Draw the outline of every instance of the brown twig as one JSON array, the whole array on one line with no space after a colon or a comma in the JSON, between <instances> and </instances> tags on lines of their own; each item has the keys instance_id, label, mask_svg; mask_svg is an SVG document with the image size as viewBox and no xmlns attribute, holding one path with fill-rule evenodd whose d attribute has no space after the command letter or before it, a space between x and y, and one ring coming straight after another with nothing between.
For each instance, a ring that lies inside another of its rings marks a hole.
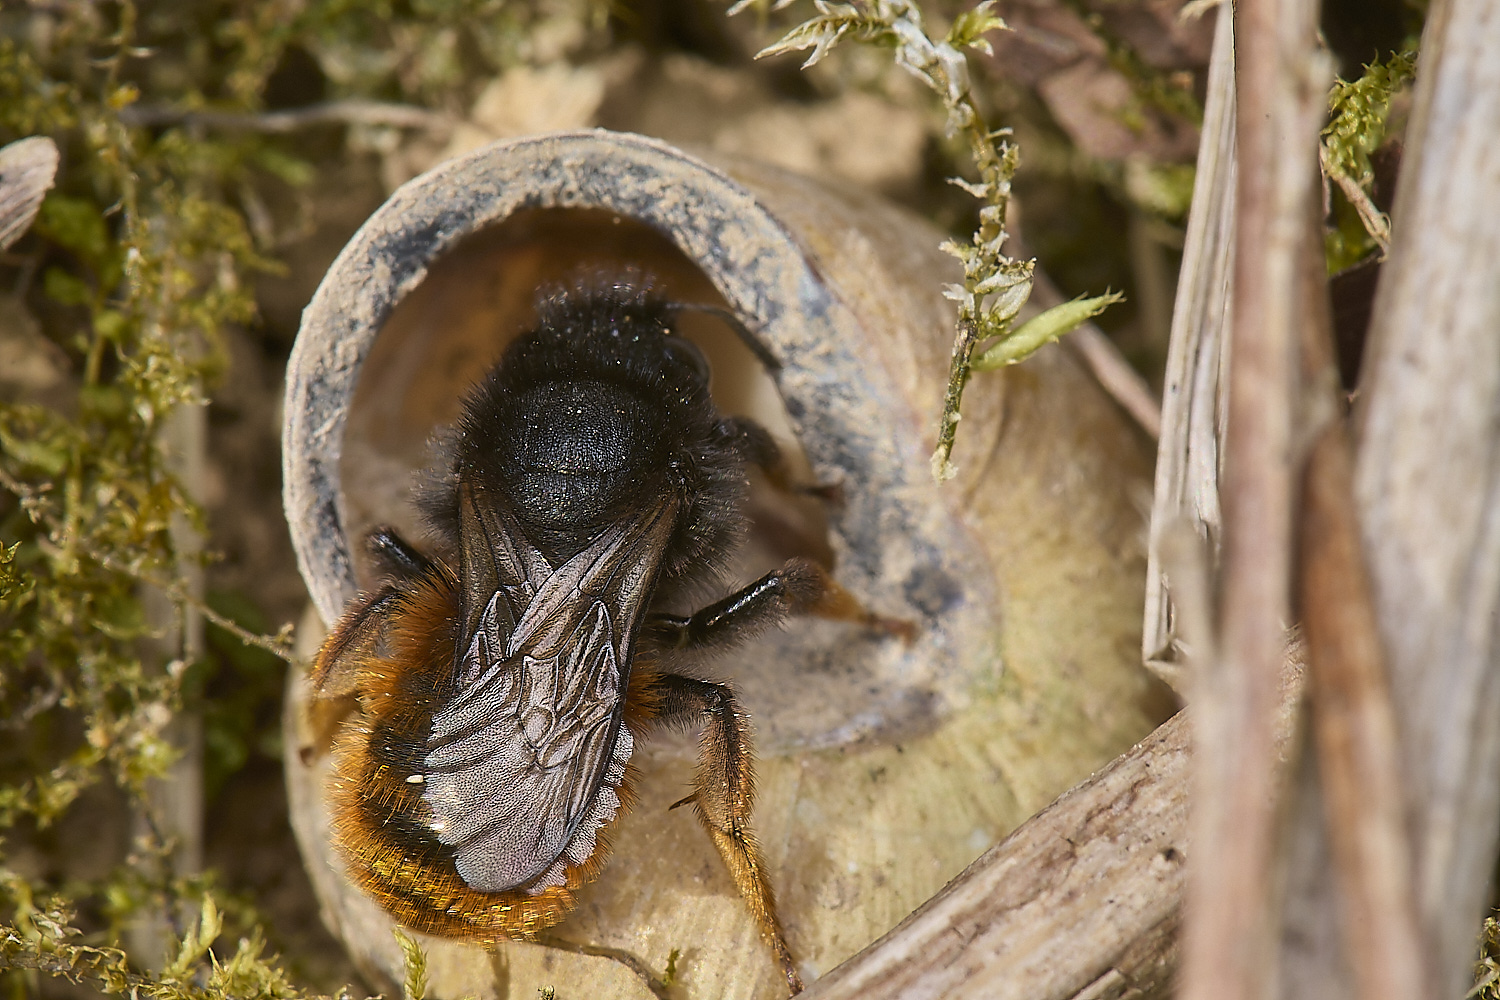
<instances>
[{"instance_id":1,"label":"brown twig","mask_svg":"<svg viewBox=\"0 0 1500 1000\"><path fill-rule=\"evenodd\" d=\"M1229 405L1224 483L1224 574L1220 608L1221 661L1195 679L1194 709L1201 711L1195 786L1194 847L1180 993L1187 1000L1249 1000L1263 996L1273 951L1271 908L1279 774L1273 739L1277 668L1281 660L1291 578L1294 345L1302 298L1297 294L1306 205L1312 197L1322 96L1314 75L1317 0L1241 0L1234 10L1237 72L1238 180Z\"/></svg>"},{"instance_id":2,"label":"brown twig","mask_svg":"<svg viewBox=\"0 0 1500 1000\"><path fill-rule=\"evenodd\" d=\"M1388 255L1390 248L1390 221L1356 179L1338 169L1325 146L1320 148L1320 160L1327 178L1337 185L1349 203L1356 211L1366 231L1379 247L1382 260Z\"/></svg>"},{"instance_id":3,"label":"brown twig","mask_svg":"<svg viewBox=\"0 0 1500 1000\"><path fill-rule=\"evenodd\" d=\"M0 970L31 970L64 979L75 985L90 984L106 994L139 990L141 995L150 995L151 987L160 985L153 980L129 971L125 953L117 949L69 945L61 949L49 951L31 950L30 943L22 932L10 926L0 925Z\"/></svg>"},{"instance_id":4,"label":"brown twig","mask_svg":"<svg viewBox=\"0 0 1500 1000\"><path fill-rule=\"evenodd\" d=\"M1188 804L1193 707L1169 720L1139 744L1017 828L893 930L813 984L803 996L809 1000L889 1000L938 997L959 1000L1075 1000L1166 995L1175 969L1185 861L1189 858ZM1291 740L1304 680L1302 651L1295 642L1286 648L1274 676L1273 753L1284 753Z\"/></svg>"},{"instance_id":5,"label":"brown twig","mask_svg":"<svg viewBox=\"0 0 1500 1000\"><path fill-rule=\"evenodd\" d=\"M973 863L937 895L881 939L810 986L804 997L814 1000L890 1000L913 997L983 998L987 1000L1063 1000L1105 980L1163 988L1172 965L1159 948L1137 946L1163 937L1169 954L1182 891L1188 820L1189 725L1181 713L1106 768L1061 797Z\"/></svg>"},{"instance_id":6,"label":"brown twig","mask_svg":"<svg viewBox=\"0 0 1500 1000\"><path fill-rule=\"evenodd\" d=\"M1317 748L1325 812L1340 891L1345 947L1358 995L1366 1000L1414 1000L1424 995L1425 981L1402 799L1396 727L1352 500L1353 460L1346 431L1341 420L1326 429L1312 451L1303 491L1301 609L1309 651Z\"/></svg>"},{"instance_id":7,"label":"brown twig","mask_svg":"<svg viewBox=\"0 0 1500 1000\"><path fill-rule=\"evenodd\" d=\"M1162 405L1146 379L1129 363L1114 342L1093 323L1085 320L1059 342L1081 359L1099 384L1132 419L1154 440L1160 437L1162 425ZM1045 273L1037 272L1033 277L1031 304L1047 309L1065 302L1066 298ZM1023 256L1029 253L1023 238L1015 235L1013 252Z\"/></svg>"},{"instance_id":8,"label":"brown twig","mask_svg":"<svg viewBox=\"0 0 1500 1000\"><path fill-rule=\"evenodd\" d=\"M1311 836L1318 836L1317 823L1325 823L1334 868L1346 964L1340 965L1336 954L1312 956L1298 975L1325 975L1347 969L1357 995L1368 1000L1419 1000L1426 982L1414 896L1395 719L1353 497L1353 455L1341 409L1343 396L1335 355L1320 206L1308 205L1303 253L1304 305L1300 336L1304 425L1314 440L1302 479L1297 606L1307 642L1317 767L1304 772L1306 802L1323 804L1295 818ZM1314 904L1321 912L1332 913L1331 900ZM1308 877L1310 872L1292 870L1289 878Z\"/></svg>"},{"instance_id":9,"label":"brown twig","mask_svg":"<svg viewBox=\"0 0 1500 1000\"><path fill-rule=\"evenodd\" d=\"M535 941L542 946L585 956L606 958L621 964L639 978L644 986L659 1000L668 1000L668 985L642 960L627 950L605 946L572 941L550 934L542 934Z\"/></svg>"},{"instance_id":10,"label":"brown twig","mask_svg":"<svg viewBox=\"0 0 1500 1000\"><path fill-rule=\"evenodd\" d=\"M1083 323L1062 341L1080 356L1103 388L1137 423L1153 439L1161 437L1161 408L1145 379L1126 361L1112 341L1092 323Z\"/></svg>"}]
</instances>

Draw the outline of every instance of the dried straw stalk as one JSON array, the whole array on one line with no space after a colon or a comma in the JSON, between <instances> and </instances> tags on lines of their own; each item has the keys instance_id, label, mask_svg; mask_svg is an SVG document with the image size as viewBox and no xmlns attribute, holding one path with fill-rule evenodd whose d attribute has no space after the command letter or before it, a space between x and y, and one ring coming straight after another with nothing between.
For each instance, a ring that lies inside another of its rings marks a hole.
<instances>
[{"instance_id":1,"label":"dried straw stalk","mask_svg":"<svg viewBox=\"0 0 1500 1000\"><path fill-rule=\"evenodd\" d=\"M1316 239L1322 232L1321 212L1308 213L1302 333L1303 415L1308 435L1315 439L1302 482L1299 548L1299 615L1307 638L1317 764L1302 767L1293 811L1291 845L1284 859L1289 894L1283 905L1281 996L1333 998L1351 992L1369 1000L1415 1000L1425 994L1425 971L1415 908L1394 715L1353 497L1353 453L1342 412L1342 393L1334 357L1324 255ZM1331 858L1337 879L1320 877ZM1325 933L1336 925L1342 936Z\"/></svg>"},{"instance_id":2,"label":"dried straw stalk","mask_svg":"<svg viewBox=\"0 0 1500 1000\"><path fill-rule=\"evenodd\" d=\"M1379 288L1356 418L1357 459L1353 482L1382 641L1389 663L1414 849L1413 861L1424 948L1434 961L1434 995L1462 997L1472 979L1473 951L1500 840L1500 352L1500 150L1493 139L1500 131L1500 9L1487 0L1436 0L1429 13L1403 167L1395 202L1393 249Z\"/></svg>"},{"instance_id":3,"label":"dried straw stalk","mask_svg":"<svg viewBox=\"0 0 1500 1000\"><path fill-rule=\"evenodd\" d=\"M1300 265L1308 232L1304 223L1315 194L1317 136L1325 107L1326 80L1316 49L1318 5L1310 0L1243 0L1235 6L1238 169L1231 349L1224 491L1224 574L1220 588L1218 662L1205 664L1191 684L1197 717L1193 851L1179 995L1192 1000L1257 1000L1265 994L1275 941L1270 898L1276 850L1275 802L1281 778L1274 738L1276 679L1289 615L1293 516L1295 367L1304 273Z\"/></svg>"}]
</instances>

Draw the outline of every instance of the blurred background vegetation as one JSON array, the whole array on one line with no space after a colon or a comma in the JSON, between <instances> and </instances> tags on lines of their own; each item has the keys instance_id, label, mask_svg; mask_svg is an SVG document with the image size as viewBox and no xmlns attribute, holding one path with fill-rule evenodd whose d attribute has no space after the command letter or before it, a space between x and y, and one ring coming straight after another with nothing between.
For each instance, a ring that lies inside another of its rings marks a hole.
<instances>
[{"instance_id":1,"label":"blurred background vegetation","mask_svg":"<svg viewBox=\"0 0 1500 1000\"><path fill-rule=\"evenodd\" d=\"M734 19L709 0L146 0L142 2L35 0L0 5L0 144L28 135L49 135L61 148L61 170L31 232L0 256L0 970L7 995L58 995L142 987L161 997L288 996L363 988L321 923L285 819L279 726L289 632L307 604L281 518L278 448L282 373L302 309L339 247L395 186L447 157L501 137L598 125L773 161L810 175L878 190L961 237L975 229L976 201L944 180L973 174L963 142L945 135L941 105L877 47L844 46L806 73L796 57L755 62L753 55L812 13L811 4L754 7ZM970 53L976 92L991 124L1011 126L1021 153L1015 230L1064 294L1126 292L1100 322L1149 381L1160 384L1215 13L1184 17L1182 0L1003 0L994 9L1014 30L989 34L993 54ZM1404 0L1329 0L1324 34L1350 81L1374 61L1382 77L1343 98L1362 123L1335 141L1355 187L1330 186L1329 258L1338 269L1376 259L1379 250L1351 197L1387 207L1409 66L1393 56L1414 46L1422 7ZM201 786L202 822L183 827L160 783L168 774ZM967 6L944 0L924 8L935 36Z\"/></svg>"}]
</instances>

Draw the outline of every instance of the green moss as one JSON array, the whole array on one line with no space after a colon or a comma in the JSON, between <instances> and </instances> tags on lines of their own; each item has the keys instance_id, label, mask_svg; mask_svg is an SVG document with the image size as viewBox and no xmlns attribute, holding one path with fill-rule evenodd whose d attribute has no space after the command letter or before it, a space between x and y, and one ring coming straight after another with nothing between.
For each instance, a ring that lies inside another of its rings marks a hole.
<instances>
[{"instance_id":1,"label":"green moss","mask_svg":"<svg viewBox=\"0 0 1500 1000\"><path fill-rule=\"evenodd\" d=\"M428 983L426 955L415 939L400 930L393 930L393 934L402 952L405 968L403 987L404 1000L425 1000Z\"/></svg>"},{"instance_id":2,"label":"green moss","mask_svg":"<svg viewBox=\"0 0 1500 1000\"><path fill-rule=\"evenodd\" d=\"M176 476L164 448L164 432L181 406L203 406L226 365L223 331L254 320L254 277L281 267L251 233L241 195L262 179L305 185L314 173L294 142L245 131L218 133L185 123L181 112L197 108L252 115L288 46L325 47L332 55L395 53L331 81L338 96L392 98L452 106L468 100L461 87L525 57L525 26L541 14L496 0L411 0L375 4L320 0L293 6L235 0L127 2L113 5L58 5L0 9L0 144L35 133L53 137L65 166L28 236L10 252L29 262L11 276L68 366L69 403L0 400L0 713L18 737L0 742L0 836L40 837L96 786L114 786L154 828L144 793L147 782L166 773L178 753L168 736L173 716L207 690L230 688L231 696L203 707L209 792L257 751L275 752L275 710L288 636L257 636L266 623L221 594L204 606L183 583L200 558L178 550L181 538L204 531L204 517ZM133 863L107 876L61 884L0 866L0 969L32 970L6 985L33 993L36 973L162 998L292 997L299 994L265 948L248 912L240 940L216 947L224 924L204 881L173 879L162 839L148 836L134 845ZM165 969L154 975L109 943L142 906L173 915L189 906L201 912ZM214 621L205 663L162 662L163 618L148 602L179 618L192 606Z\"/></svg>"},{"instance_id":3,"label":"green moss","mask_svg":"<svg viewBox=\"0 0 1500 1000\"><path fill-rule=\"evenodd\" d=\"M1357 80L1336 82L1329 94L1331 121L1323 131L1320 155L1324 170L1338 192L1334 205L1333 224L1327 233L1325 249L1330 273L1342 270L1376 251L1384 252L1390 243L1390 222L1374 203L1375 170L1370 158L1386 139L1392 103L1397 93L1411 82L1416 72L1417 53L1411 49L1369 64Z\"/></svg>"}]
</instances>

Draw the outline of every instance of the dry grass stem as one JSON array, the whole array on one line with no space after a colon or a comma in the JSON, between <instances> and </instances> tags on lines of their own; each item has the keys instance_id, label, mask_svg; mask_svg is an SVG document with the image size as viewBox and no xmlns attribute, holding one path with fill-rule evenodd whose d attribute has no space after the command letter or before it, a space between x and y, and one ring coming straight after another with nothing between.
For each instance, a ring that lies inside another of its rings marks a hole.
<instances>
[{"instance_id":1,"label":"dry grass stem","mask_svg":"<svg viewBox=\"0 0 1500 1000\"><path fill-rule=\"evenodd\" d=\"M1301 483L1298 611L1307 641L1317 766L1302 768L1291 842L1317 846L1316 852L1287 849L1287 882L1304 888L1283 905L1289 924L1324 918L1340 927L1344 940L1309 949L1296 940L1301 930L1290 926L1283 931L1282 996L1325 996L1349 992L1375 1000L1416 1000L1423 995L1423 961L1413 896L1394 716L1352 496L1352 451L1343 417L1343 394L1336 363L1319 206L1310 205L1305 221L1303 303L1300 350L1304 389L1301 408L1301 434L1313 440ZM1320 876L1325 852L1335 868L1336 880Z\"/></svg>"},{"instance_id":2,"label":"dry grass stem","mask_svg":"<svg viewBox=\"0 0 1500 1000\"><path fill-rule=\"evenodd\" d=\"M1353 460L1346 431L1340 421L1325 429L1311 453L1303 489L1301 604L1310 667L1314 726L1325 813L1339 885L1346 952L1358 995L1369 1000L1414 1000L1424 995L1423 958L1412 890L1409 849L1401 791L1396 727L1352 500Z\"/></svg>"},{"instance_id":3,"label":"dry grass stem","mask_svg":"<svg viewBox=\"0 0 1500 1000\"><path fill-rule=\"evenodd\" d=\"M1224 571L1219 620L1221 661L1198 671L1193 687L1200 720L1195 781L1194 856L1179 994L1190 1000L1249 1000L1263 996L1274 951L1271 890L1275 862L1276 802L1281 779L1274 741L1276 680L1289 608L1292 538L1292 464L1295 343L1302 299L1298 292L1307 207L1315 196L1316 141L1323 113L1323 85L1315 48L1318 4L1302 0L1245 0L1235 8L1239 176L1224 503Z\"/></svg>"},{"instance_id":4,"label":"dry grass stem","mask_svg":"<svg viewBox=\"0 0 1500 1000\"><path fill-rule=\"evenodd\" d=\"M1093 323L1083 323L1065 341L1084 361L1104 389L1136 422L1152 438L1160 438L1162 421L1160 406L1145 380L1125 359L1113 342Z\"/></svg>"},{"instance_id":5,"label":"dry grass stem","mask_svg":"<svg viewBox=\"0 0 1500 1000\"><path fill-rule=\"evenodd\" d=\"M1209 543L1211 566L1216 563L1222 517L1219 496L1219 459L1222 449L1223 386L1220 378L1229 316L1235 183L1233 53L1233 20L1222 16L1216 28L1195 184L1173 317L1162 406L1162 428L1157 457L1148 561L1142 659L1160 673L1180 670L1174 648L1173 610L1166 584L1167 569L1161 549L1164 532L1183 519Z\"/></svg>"},{"instance_id":6,"label":"dry grass stem","mask_svg":"<svg viewBox=\"0 0 1500 1000\"><path fill-rule=\"evenodd\" d=\"M1217 662L1217 644L1213 626L1213 578L1211 568L1212 555L1207 544L1191 521L1184 517L1167 524L1161 531L1158 542L1161 570L1167 581L1175 612L1176 658L1147 661L1147 666L1168 682L1182 698L1192 698L1192 676L1194 667Z\"/></svg>"},{"instance_id":7,"label":"dry grass stem","mask_svg":"<svg viewBox=\"0 0 1500 1000\"><path fill-rule=\"evenodd\" d=\"M1393 222L1393 246L1377 293L1356 421L1357 455L1354 486L1374 595L1375 614L1389 665L1414 847L1414 869L1424 951L1434 963L1433 995L1462 996L1472 982L1475 933L1486 905L1500 831L1500 605L1500 363L1495 337L1500 298L1500 151L1493 138L1500 133L1500 21L1493 4L1479 0L1438 0L1429 12Z\"/></svg>"}]
</instances>

